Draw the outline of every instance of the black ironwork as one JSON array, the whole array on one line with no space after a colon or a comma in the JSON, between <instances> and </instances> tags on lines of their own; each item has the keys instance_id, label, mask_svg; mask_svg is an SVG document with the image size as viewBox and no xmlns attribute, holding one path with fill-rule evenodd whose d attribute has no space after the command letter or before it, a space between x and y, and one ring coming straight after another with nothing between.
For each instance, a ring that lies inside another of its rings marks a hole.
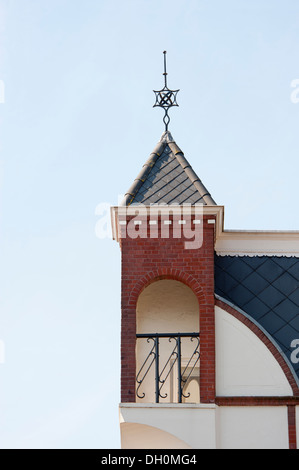
<instances>
[{"instance_id":1,"label":"black ironwork","mask_svg":"<svg viewBox=\"0 0 299 470\"><path fill-rule=\"evenodd\" d=\"M164 109L165 114L163 120L165 126L165 130L168 131L168 127L170 122L170 118L168 113L169 109L174 106L178 107L177 100L177 95L180 90L169 90L167 83L167 78L168 72L167 74L166 56L167 52L165 51L163 52L164 56L164 88L158 91L154 91L156 97L156 101L153 107L160 107Z\"/></svg>"},{"instance_id":2,"label":"black ironwork","mask_svg":"<svg viewBox=\"0 0 299 470\"><path fill-rule=\"evenodd\" d=\"M177 399L178 403L182 403L184 397L186 399L190 397L190 393L184 395L184 390L190 379L195 368L199 362L200 357L200 353L199 349L200 341L199 333L166 333L160 334L137 334L136 339L146 339L148 343L153 342L152 346L136 377L136 394L139 399L145 399L145 393L140 391L143 383L153 365L155 370L155 400L157 404L162 399L167 399L168 393L163 394L162 390L166 383L175 365L177 365L177 374L178 378L177 391ZM196 345L186 365L182 371L182 339L189 338L192 343L196 340ZM174 342L174 346L163 367L161 369L160 352L160 339L168 339L169 343ZM187 373L189 368L191 370Z\"/></svg>"}]
</instances>

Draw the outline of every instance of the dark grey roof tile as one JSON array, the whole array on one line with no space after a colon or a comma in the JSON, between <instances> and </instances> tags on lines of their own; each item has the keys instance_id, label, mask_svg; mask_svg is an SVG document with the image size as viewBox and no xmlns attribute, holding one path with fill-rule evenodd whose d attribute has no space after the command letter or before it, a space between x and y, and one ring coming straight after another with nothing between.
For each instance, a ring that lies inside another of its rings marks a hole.
<instances>
[{"instance_id":1,"label":"dark grey roof tile","mask_svg":"<svg viewBox=\"0 0 299 470\"><path fill-rule=\"evenodd\" d=\"M258 320L270 312L271 310L268 306L257 297L255 297L243 307L246 309L246 312L253 316L257 320Z\"/></svg>"},{"instance_id":2,"label":"dark grey roof tile","mask_svg":"<svg viewBox=\"0 0 299 470\"><path fill-rule=\"evenodd\" d=\"M298 315L289 322L292 327L296 330L296 335L297 333L296 339L298 339L299 323L299 315L297 314ZM295 337L294 338L295 340Z\"/></svg>"},{"instance_id":3,"label":"dark grey roof tile","mask_svg":"<svg viewBox=\"0 0 299 470\"><path fill-rule=\"evenodd\" d=\"M286 322L279 317L279 316L272 312L272 314L270 315L265 315L260 321L261 324L266 330L268 332L272 335L276 334L277 339L278 337L278 332L286 326Z\"/></svg>"},{"instance_id":4,"label":"dark grey roof tile","mask_svg":"<svg viewBox=\"0 0 299 470\"><path fill-rule=\"evenodd\" d=\"M142 204L169 203L177 202L179 204L188 203L194 204L200 201L205 205L217 205L211 197L209 193L193 170L180 149L174 142L170 132L165 132L162 137L161 140L126 194L122 205L128 205L136 203Z\"/></svg>"},{"instance_id":5,"label":"dark grey roof tile","mask_svg":"<svg viewBox=\"0 0 299 470\"><path fill-rule=\"evenodd\" d=\"M284 321L289 322L290 322L297 317L298 318L299 318L298 313L298 308L292 301L287 298L285 298L280 304L275 307L275 311Z\"/></svg>"},{"instance_id":6,"label":"dark grey roof tile","mask_svg":"<svg viewBox=\"0 0 299 470\"><path fill-rule=\"evenodd\" d=\"M293 301L298 307L298 312L299 310L299 289L296 289L294 292L289 295L289 299Z\"/></svg>"},{"instance_id":7,"label":"dark grey roof tile","mask_svg":"<svg viewBox=\"0 0 299 470\"><path fill-rule=\"evenodd\" d=\"M250 274L244 279L243 278L242 284L249 289L252 289L254 285L254 293L259 294L266 289L269 285L269 281L268 281L261 276L255 271L251 270ZM249 268L248 264L246 266Z\"/></svg>"},{"instance_id":8,"label":"dark grey roof tile","mask_svg":"<svg viewBox=\"0 0 299 470\"><path fill-rule=\"evenodd\" d=\"M270 284L268 287L259 294L259 298L267 305L268 305L270 309L273 309L283 301L285 297L284 294L283 294Z\"/></svg>"},{"instance_id":9,"label":"dark grey roof tile","mask_svg":"<svg viewBox=\"0 0 299 470\"><path fill-rule=\"evenodd\" d=\"M255 297L253 293L246 288L240 283L233 289L233 298L235 303L242 308L248 303ZM231 292L230 295L231 297Z\"/></svg>"},{"instance_id":10,"label":"dark grey roof tile","mask_svg":"<svg viewBox=\"0 0 299 470\"><path fill-rule=\"evenodd\" d=\"M289 274L293 276L294 276L294 278L298 280L299 278L299 264L295 262L293 265L287 268Z\"/></svg>"},{"instance_id":11,"label":"dark grey roof tile","mask_svg":"<svg viewBox=\"0 0 299 470\"><path fill-rule=\"evenodd\" d=\"M298 281L291 275L286 271L284 271L282 275L277 279L273 282L273 286L280 291L289 296L291 293L295 292L299 285Z\"/></svg>"},{"instance_id":12,"label":"dark grey roof tile","mask_svg":"<svg viewBox=\"0 0 299 470\"><path fill-rule=\"evenodd\" d=\"M293 340L298 338L298 330L294 328L289 324L286 324L276 332L275 333L275 337L282 347L282 349L286 352L291 351L291 344Z\"/></svg>"},{"instance_id":13,"label":"dark grey roof tile","mask_svg":"<svg viewBox=\"0 0 299 470\"><path fill-rule=\"evenodd\" d=\"M257 273L261 275L265 280L266 278L269 282L273 282L285 271L279 265L279 264L275 262L276 261L271 258L270 257L268 261L257 268Z\"/></svg>"}]
</instances>

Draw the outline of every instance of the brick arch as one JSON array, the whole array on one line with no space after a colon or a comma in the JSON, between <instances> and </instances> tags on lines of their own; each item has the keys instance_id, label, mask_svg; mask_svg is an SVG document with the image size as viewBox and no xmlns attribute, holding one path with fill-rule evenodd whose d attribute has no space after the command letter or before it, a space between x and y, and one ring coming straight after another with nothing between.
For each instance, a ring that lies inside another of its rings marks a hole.
<instances>
[{"instance_id":1,"label":"brick arch","mask_svg":"<svg viewBox=\"0 0 299 470\"><path fill-rule=\"evenodd\" d=\"M285 375L293 391L294 397L299 397L299 388L297 384L296 380L287 361L281 353L275 344L262 330L259 326L239 310L232 305L228 303L226 303L225 299L219 298L218 299L218 295L215 300L215 305L222 309L233 316L252 331L265 345L272 354L279 364Z\"/></svg>"},{"instance_id":2,"label":"brick arch","mask_svg":"<svg viewBox=\"0 0 299 470\"><path fill-rule=\"evenodd\" d=\"M150 272L146 275L141 278L135 285L130 294L129 299L129 304L131 308L136 308L138 299L143 290L151 284L160 280L175 280L181 282L189 287L193 292L196 296L200 305L206 305L206 297L204 292L199 282L192 276L186 272L169 268L171 269L160 269L154 270Z\"/></svg>"}]
</instances>

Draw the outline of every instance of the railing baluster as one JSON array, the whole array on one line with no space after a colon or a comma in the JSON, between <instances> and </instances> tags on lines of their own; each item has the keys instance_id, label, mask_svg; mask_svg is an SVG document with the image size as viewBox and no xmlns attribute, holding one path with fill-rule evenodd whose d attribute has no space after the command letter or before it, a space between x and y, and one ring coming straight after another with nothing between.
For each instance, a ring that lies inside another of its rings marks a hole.
<instances>
[{"instance_id":1,"label":"railing baluster","mask_svg":"<svg viewBox=\"0 0 299 470\"><path fill-rule=\"evenodd\" d=\"M200 359L200 354L198 350L199 346L199 338L200 337L196 338L198 342L195 349L186 366L182 373L182 396L185 398L189 398L190 396L190 392L188 395L184 395L184 388L192 374L192 373ZM188 375L185 379L183 378L188 369L189 365L191 366L191 369ZM193 359L197 354L197 358L195 361L193 365L191 365L191 363ZM195 338L191 337L191 341L193 341L193 339Z\"/></svg>"},{"instance_id":2,"label":"railing baluster","mask_svg":"<svg viewBox=\"0 0 299 470\"><path fill-rule=\"evenodd\" d=\"M160 394L159 391L160 386L159 385L160 381L159 362L159 338L160 337L156 336L155 341L155 351L156 355L155 370L155 387L156 403L159 403Z\"/></svg>"},{"instance_id":3,"label":"railing baluster","mask_svg":"<svg viewBox=\"0 0 299 470\"><path fill-rule=\"evenodd\" d=\"M182 403L182 383L181 364L181 338L179 335L177 339L178 355L178 402L181 403Z\"/></svg>"},{"instance_id":4,"label":"railing baluster","mask_svg":"<svg viewBox=\"0 0 299 470\"><path fill-rule=\"evenodd\" d=\"M163 396L160 391L164 386L176 362L177 362L177 392L178 394L177 399L178 403L182 403L183 397L187 398L191 395L184 396L184 388L188 381L200 358L199 345L199 333L163 333L157 334L137 334L136 339L147 339L148 343L151 339L154 343L152 348L141 367L136 377L137 387L136 394L139 399L145 398L145 393L139 394L139 391L150 369L154 364L155 372L155 402L160 404L160 398L165 399L168 395L166 392ZM190 338L192 342L195 337L198 343L183 371L182 370L182 338ZM162 371L160 372L160 338L167 338L170 340L175 339L176 344L168 359L164 358L162 366ZM182 378L190 365L191 369L186 379ZM193 366L191 363L197 354L197 358ZM170 361L175 356L175 360L172 362ZM147 368L144 373L145 366ZM169 365L169 370L167 369Z\"/></svg>"}]
</instances>

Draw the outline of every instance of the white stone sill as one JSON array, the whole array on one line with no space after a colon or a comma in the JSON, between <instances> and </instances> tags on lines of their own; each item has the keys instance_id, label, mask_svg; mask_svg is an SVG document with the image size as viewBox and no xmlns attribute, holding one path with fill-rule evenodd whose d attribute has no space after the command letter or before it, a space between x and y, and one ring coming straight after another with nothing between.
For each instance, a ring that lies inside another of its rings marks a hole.
<instances>
[{"instance_id":1,"label":"white stone sill","mask_svg":"<svg viewBox=\"0 0 299 470\"><path fill-rule=\"evenodd\" d=\"M176 403L158 403L160 404L154 403L120 403L119 407L122 408L134 408L136 409L141 408L143 409L150 408L160 409L165 408L170 409L168 408L181 409L216 409L218 405L212 404L208 404L186 403L182 404Z\"/></svg>"}]
</instances>

